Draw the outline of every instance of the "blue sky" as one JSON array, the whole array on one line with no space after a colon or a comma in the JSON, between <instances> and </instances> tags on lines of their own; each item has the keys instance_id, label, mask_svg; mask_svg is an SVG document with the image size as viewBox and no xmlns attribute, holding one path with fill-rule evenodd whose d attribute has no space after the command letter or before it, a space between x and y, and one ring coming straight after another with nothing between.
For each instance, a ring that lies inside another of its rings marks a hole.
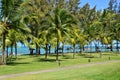
<instances>
[{"instance_id":1,"label":"blue sky","mask_svg":"<svg viewBox=\"0 0 120 80\"><path fill-rule=\"evenodd\" d=\"M96 5L97 10L103 9L107 8L110 0L80 0L81 3L80 6L86 5L84 4L89 3L91 8L92 8Z\"/></svg>"}]
</instances>

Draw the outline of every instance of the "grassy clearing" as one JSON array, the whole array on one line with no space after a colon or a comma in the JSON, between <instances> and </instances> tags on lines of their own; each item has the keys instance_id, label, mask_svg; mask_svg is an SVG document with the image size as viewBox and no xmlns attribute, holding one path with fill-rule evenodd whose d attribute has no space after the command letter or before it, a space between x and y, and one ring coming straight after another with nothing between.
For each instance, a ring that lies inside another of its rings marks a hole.
<instances>
[{"instance_id":1,"label":"grassy clearing","mask_svg":"<svg viewBox=\"0 0 120 80\"><path fill-rule=\"evenodd\" d=\"M14 60L13 58L12 63L9 64L4 66L0 66L0 75L12 74L25 72L34 71L48 69L59 67L58 64L59 63L55 61L55 55L49 55L47 60L44 60L44 55L37 56L33 55L35 56L27 55L22 55L17 57L19 58L16 60ZM116 56L115 55L114 53L104 53L104 54L102 58L99 58L99 54L94 53L94 55L93 53L91 57L90 54L86 53L87 54L81 54L83 55L77 54L76 55L75 59L72 59L72 54L65 54L64 57L60 56L59 59L60 57L61 67L62 67L74 65L80 64L84 64L88 63L88 60L90 57L91 61L92 62L101 62L110 60L107 58L110 56L111 56L111 60L120 60L120 55Z\"/></svg>"},{"instance_id":2,"label":"grassy clearing","mask_svg":"<svg viewBox=\"0 0 120 80\"><path fill-rule=\"evenodd\" d=\"M90 66L91 67L86 67L74 69L59 71L49 72L40 74L25 76L12 78L6 79L4 80L120 80L120 67L119 62L113 62L105 64Z\"/></svg>"}]
</instances>

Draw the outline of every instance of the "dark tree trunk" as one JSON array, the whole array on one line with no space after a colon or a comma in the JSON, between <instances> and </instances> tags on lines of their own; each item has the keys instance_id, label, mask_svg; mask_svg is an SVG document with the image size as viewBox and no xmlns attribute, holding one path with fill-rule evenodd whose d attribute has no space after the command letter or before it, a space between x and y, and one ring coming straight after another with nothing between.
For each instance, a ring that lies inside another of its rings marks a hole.
<instances>
[{"instance_id":1,"label":"dark tree trunk","mask_svg":"<svg viewBox=\"0 0 120 80\"><path fill-rule=\"evenodd\" d=\"M11 51L10 55L13 55L13 43L11 46Z\"/></svg>"},{"instance_id":2,"label":"dark tree trunk","mask_svg":"<svg viewBox=\"0 0 120 80\"><path fill-rule=\"evenodd\" d=\"M6 43L5 42L6 35L7 34L3 33L3 38L2 39L3 43L2 52L2 57L1 64L4 65L6 64L6 58L5 47Z\"/></svg>"},{"instance_id":3,"label":"dark tree trunk","mask_svg":"<svg viewBox=\"0 0 120 80\"><path fill-rule=\"evenodd\" d=\"M55 49L55 55L57 51L57 50L56 46Z\"/></svg>"},{"instance_id":4,"label":"dark tree trunk","mask_svg":"<svg viewBox=\"0 0 120 80\"><path fill-rule=\"evenodd\" d=\"M59 55L58 51L59 47L59 39L57 37L57 44L56 55L56 61L58 61L58 57Z\"/></svg>"},{"instance_id":5,"label":"dark tree trunk","mask_svg":"<svg viewBox=\"0 0 120 80\"><path fill-rule=\"evenodd\" d=\"M36 43L36 55L39 55L40 53L39 47Z\"/></svg>"},{"instance_id":6,"label":"dark tree trunk","mask_svg":"<svg viewBox=\"0 0 120 80\"><path fill-rule=\"evenodd\" d=\"M41 54L41 49L40 51L41 48L39 46L39 54Z\"/></svg>"},{"instance_id":7,"label":"dark tree trunk","mask_svg":"<svg viewBox=\"0 0 120 80\"><path fill-rule=\"evenodd\" d=\"M82 49L84 52L85 50L84 45Z\"/></svg>"},{"instance_id":8,"label":"dark tree trunk","mask_svg":"<svg viewBox=\"0 0 120 80\"><path fill-rule=\"evenodd\" d=\"M39 56L41 54L40 51L40 46L38 49Z\"/></svg>"},{"instance_id":9,"label":"dark tree trunk","mask_svg":"<svg viewBox=\"0 0 120 80\"><path fill-rule=\"evenodd\" d=\"M40 53L40 48L38 47L36 47L36 55L39 55Z\"/></svg>"},{"instance_id":10,"label":"dark tree trunk","mask_svg":"<svg viewBox=\"0 0 120 80\"><path fill-rule=\"evenodd\" d=\"M81 45L80 45L79 49L80 49L79 53L82 54L82 49L83 49Z\"/></svg>"},{"instance_id":11,"label":"dark tree trunk","mask_svg":"<svg viewBox=\"0 0 120 80\"><path fill-rule=\"evenodd\" d=\"M13 51L13 42L10 47L11 47L11 51L9 55L10 59L10 63L12 61Z\"/></svg>"},{"instance_id":12,"label":"dark tree trunk","mask_svg":"<svg viewBox=\"0 0 120 80\"><path fill-rule=\"evenodd\" d=\"M90 52L92 52L92 44L90 44Z\"/></svg>"},{"instance_id":13,"label":"dark tree trunk","mask_svg":"<svg viewBox=\"0 0 120 80\"><path fill-rule=\"evenodd\" d=\"M97 52L98 54L99 50L99 46L98 48L99 43L97 46L97 43L94 43L95 47L95 52Z\"/></svg>"},{"instance_id":14,"label":"dark tree trunk","mask_svg":"<svg viewBox=\"0 0 120 80\"><path fill-rule=\"evenodd\" d=\"M15 57L17 60L17 43L15 41Z\"/></svg>"},{"instance_id":15,"label":"dark tree trunk","mask_svg":"<svg viewBox=\"0 0 120 80\"><path fill-rule=\"evenodd\" d=\"M64 56L64 42L62 45L62 56Z\"/></svg>"},{"instance_id":16,"label":"dark tree trunk","mask_svg":"<svg viewBox=\"0 0 120 80\"><path fill-rule=\"evenodd\" d=\"M45 50L46 48L45 59L47 59L48 51L48 44L46 44L46 47Z\"/></svg>"},{"instance_id":17,"label":"dark tree trunk","mask_svg":"<svg viewBox=\"0 0 120 80\"><path fill-rule=\"evenodd\" d=\"M9 47L7 45L7 50L6 53L7 51L6 56L8 59L8 49Z\"/></svg>"},{"instance_id":18,"label":"dark tree trunk","mask_svg":"<svg viewBox=\"0 0 120 80\"><path fill-rule=\"evenodd\" d=\"M33 55L33 51L34 49L33 48L29 48L30 52L30 55Z\"/></svg>"},{"instance_id":19,"label":"dark tree trunk","mask_svg":"<svg viewBox=\"0 0 120 80\"><path fill-rule=\"evenodd\" d=\"M119 48L118 44L119 44L117 39L116 48L116 56L119 52Z\"/></svg>"},{"instance_id":20,"label":"dark tree trunk","mask_svg":"<svg viewBox=\"0 0 120 80\"><path fill-rule=\"evenodd\" d=\"M111 47L113 47L111 43L110 47L110 51L113 52L113 48Z\"/></svg>"},{"instance_id":21,"label":"dark tree trunk","mask_svg":"<svg viewBox=\"0 0 120 80\"><path fill-rule=\"evenodd\" d=\"M102 50L101 50L99 54L100 54L99 57L102 58ZM104 48L103 43L102 45L102 49L105 49Z\"/></svg>"},{"instance_id":22,"label":"dark tree trunk","mask_svg":"<svg viewBox=\"0 0 120 80\"><path fill-rule=\"evenodd\" d=\"M49 54L51 54L51 43L49 46Z\"/></svg>"},{"instance_id":23,"label":"dark tree trunk","mask_svg":"<svg viewBox=\"0 0 120 80\"><path fill-rule=\"evenodd\" d=\"M119 43L117 39L117 44L116 49L118 53L119 51L119 46L118 45Z\"/></svg>"},{"instance_id":24,"label":"dark tree trunk","mask_svg":"<svg viewBox=\"0 0 120 80\"><path fill-rule=\"evenodd\" d=\"M73 60L75 57L75 45L73 45Z\"/></svg>"}]
</instances>

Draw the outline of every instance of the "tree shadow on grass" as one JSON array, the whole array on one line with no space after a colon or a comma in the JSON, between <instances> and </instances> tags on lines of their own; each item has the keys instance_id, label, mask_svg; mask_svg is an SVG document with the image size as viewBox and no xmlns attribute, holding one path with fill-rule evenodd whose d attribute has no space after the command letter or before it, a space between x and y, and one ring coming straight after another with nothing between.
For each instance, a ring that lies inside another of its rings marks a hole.
<instances>
[{"instance_id":1,"label":"tree shadow on grass","mask_svg":"<svg viewBox=\"0 0 120 80\"><path fill-rule=\"evenodd\" d=\"M76 54L79 56L85 56L87 54Z\"/></svg>"},{"instance_id":2,"label":"tree shadow on grass","mask_svg":"<svg viewBox=\"0 0 120 80\"><path fill-rule=\"evenodd\" d=\"M112 56L116 56L116 54L114 53L105 53L101 55Z\"/></svg>"},{"instance_id":3,"label":"tree shadow on grass","mask_svg":"<svg viewBox=\"0 0 120 80\"><path fill-rule=\"evenodd\" d=\"M90 53L91 54L86 54L86 55L82 57L86 58L96 58L98 57L94 56Z\"/></svg>"},{"instance_id":4,"label":"tree shadow on grass","mask_svg":"<svg viewBox=\"0 0 120 80\"><path fill-rule=\"evenodd\" d=\"M27 58L12 58L12 61L18 60L22 60Z\"/></svg>"},{"instance_id":5,"label":"tree shadow on grass","mask_svg":"<svg viewBox=\"0 0 120 80\"><path fill-rule=\"evenodd\" d=\"M24 64L31 64L28 62L7 62L7 65L12 66L14 66Z\"/></svg>"},{"instance_id":6,"label":"tree shadow on grass","mask_svg":"<svg viewBox=\"0 0 120 80\"><path fill-rule=\"evenodd\" d=\"M65 55L64 54L63 59L72 59L74 57L70 55Z\"/></svg>"},{"instance_id":7,"label":"tree shadow on grass","mask_svg":"<svg viewBox=\"0 0 120 80\"><path fill-rule=\"evenodd\" d=\"M48 59L42 58L38 58L37 61L40 62L55 62L57 60L53 59Z\"/></svg>"}]
</instances>

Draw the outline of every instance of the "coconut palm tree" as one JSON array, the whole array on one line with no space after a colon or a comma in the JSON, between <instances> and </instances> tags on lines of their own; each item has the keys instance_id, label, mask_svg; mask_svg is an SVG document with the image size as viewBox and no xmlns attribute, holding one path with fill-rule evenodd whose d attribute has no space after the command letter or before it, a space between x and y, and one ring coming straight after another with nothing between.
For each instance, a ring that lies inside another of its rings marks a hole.
<instances>
[{"instance_id":1,"label":"coconut palm tree","mask_svg":"<svg viewBox=\"0 0 120 80\"><path fill-rule=\"evenodd\" d=\"M1 17L2 21L1 19L1 25L0 23L2 30L1 28L2 32L2 44L3 42L2 47L2 59L1 64L6 64L5 50L5 48L6 42L5 44L6 35L8 32L7 31L12 27L10 26L11 24L10 16L12 15L15 8L15 4L14 6L15 0L9 1L11 0L1 0Z\"/></svg>"},{"instance_id":2,"label":"coconut palm tree","mask_svg":"<svg viewBox=\"0 0 120 80\"><path fill-rule=\"evenodd\" d=\"M51 4L50 6L48 5L52 3L47 0L42 1L44 0L33 0L35 1L31 0L26 0L28 1L24 1L21 5L21 9L23 9L23 11L22 11L25 17L24 16L24 20L27 25L31 30L31 34L35 39L35 42L34 42L33 41L34 39L29 39L28 43L29 41L29 44L31 40L33 42L31 43L35 43L36 47L36 54L40 54L40 45L39 44L41 43L37 42L36 41L37 41L41 40L38 38L40 38L39 33L42 32L42 27L41 23L42 25L42 20L44 20L45 16L45 14L49 11L47 10L51 10L50 9Z\"/></svg>"},{"instance_id":3,"label":"coconut palm tree","mask_svg":"<svg viewBox=\"0 0 120 80\"><path fill-rule=\"evenodd\" d=\"M70 35L70 29L73 29L73 25L77 24L76 23L75 19L74 18L68 11L64 9L60 9L60 8L56 6L52 13L48 15L49 17L50 25L51 25L49 30L51 30L51 33L55 34L57 41L57 47L56 60L58 60L58 53L59 45L61 41L62 37L66 36L64 35L68 36L68 32ZM74 27L75 29L75 26Z\"/></svg>"}]
</instances>

